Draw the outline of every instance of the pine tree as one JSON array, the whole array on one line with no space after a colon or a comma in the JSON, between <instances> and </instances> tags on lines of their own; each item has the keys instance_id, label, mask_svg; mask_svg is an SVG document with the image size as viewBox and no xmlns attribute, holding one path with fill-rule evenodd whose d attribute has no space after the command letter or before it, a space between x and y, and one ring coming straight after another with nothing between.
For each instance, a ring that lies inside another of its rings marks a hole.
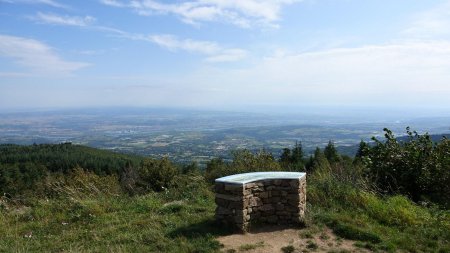
<instances>
[{"instance_id":1,"label":"pine tree","mask_svg":"<svg viewBox=\"0 0 450 253\"><path fill-rule=\"evenodd\" d=\"M361 141L358 148L357 152L355 156L357 158L361 158L368 155L369 145L365 142L362 140Z\"/></svg>"},{"instance_id":2,"label":"pine tree","mask_svg":"<svg viewBox=\"0 0 450 253\"><path fill-rule=\"evenodd\" d=\"M293 150L292 149L292 154L291 159L292 169L296 171L304 171L303 150L301 142L296 142L296 144Z\"/></svg>"},{"instance_id":3,"label":"pine tree","mask_svg":"<svg viewBox=\"0 0 450 253\"><path fill-rule=\"evenodd\" d=\"M324 153L325 156L331 165L332 164L339 162L341 159L335 147L333 142L330 140L326 147L325 146Z\"/></svg>"}]
</instances>

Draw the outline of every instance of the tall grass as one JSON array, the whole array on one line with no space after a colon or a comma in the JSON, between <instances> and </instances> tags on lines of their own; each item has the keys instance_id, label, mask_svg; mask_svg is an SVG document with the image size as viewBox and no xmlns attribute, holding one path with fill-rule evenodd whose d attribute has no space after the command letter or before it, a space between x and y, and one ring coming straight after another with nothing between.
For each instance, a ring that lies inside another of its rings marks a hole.
<instances>
[{"instance_id":1,"label":"tall grass","mask_svg":"<svg viewBox=\"0 0 450 253\"><path fill-rule=\"evenodd\" d=\"M396 251L400 249L415 252L436 252L440 250L446 253L450 248L450 211L420 206L402 195L384 196L377 194L370 182L362 176L348 175L349 171L328 169L318 170L308 176L308 197L310 222L322 222L332 228L336 234L349 239L366 241L372 250Z\"/></svg>"},{"instance_id":2,"label":"tall grass","mask_svg":"<svg viewBox=\"0 0 450 253\"><path fill-rule=\"evenodd\" d=\"M131 196L124 193L120 186L118 179L112 176L101 177L83 170L76 170L67 177L58 177L48 178L42 194L25 200L14 200L4 196L0 198L0 252L197 252L218 252L222 248L215 238L229 232L214 222L214 196L209 185L200 174L177 175L172 186L164 191ZM307 197L307 224L315 226L328 225L338 236L358 241L357 245L374 251L403 252L450 252L450 211L417 205L404 196L379 196L368 181L361 174L338 168L327 168L308 174Z\"/></svg>"},{"instance_id":3,"label":"tall grass","mask_svg":"<svg viewBox=\"0 0 450 253\"><path fill-rule=\"evenodd\" d=\"M121 193L117 178L111 177L99 177L94 174L81 170L77 170L66 179L54 178L49 181L48 197L37 197L29 200L26 206L8 199L2 199L0 206L0 252L208 252L217 251L220 247L219 243L214 239L217 234L225 233L214 224L214 201L212 195L202 178L198 176L194 176L178 181L178 186L165 192L154 193L138 196L131 196ZM205 193L195 194L200 188ZM191 185L183 187L184 183Z\"/></svg>"}]
</instances>

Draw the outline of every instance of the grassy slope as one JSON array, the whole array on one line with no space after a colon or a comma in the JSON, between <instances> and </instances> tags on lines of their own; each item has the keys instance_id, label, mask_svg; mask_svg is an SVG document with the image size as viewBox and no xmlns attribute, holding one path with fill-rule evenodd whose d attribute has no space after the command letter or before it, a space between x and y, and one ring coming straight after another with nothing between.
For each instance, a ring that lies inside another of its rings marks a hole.
<instances>
[{"instance_id":1,"label":"grassy slope","mask_svg":"<svg viewBox=\"0 0 450 253\"><path fill-rule=\"evenodd\" d=\"M46 192L51 198L33 198L13 200L0 196L0 252L193 252L214 252L220 250L220 245L214 238L228 232L214 223L214 195L201 176L182 176L176 179L177 184L167 192L132 197L122 193L116 176L101 177L92 173L78 171L67 180L47 182L48 186ZM450 252L450 211L446 211L419 206L400 196L382 198L331 173L316 173L308 178L308 199L307 230L321 232L311 228L329 226L341 237L360 241L357 245L377 251L436 252ZM89 164L87 157L91 156L93 161L107 162L128 160L130 157L78 146L59 145L59 151L68 153L72 160L83 159ZM37 156L44 160L51 160L47 154L58 157L62 156L43 151L41 158L40 150ZM22 150L27 148L14 145L13 149ZM18 152L10 152L12 157Z\"/></svg>"},{"instance_id":2,"label":"grassy slope","mask_svg":"<svg viewBox=\"0 0 450 253\"><path fill-rule=\"evenodd\" d=\"M211 235L219 233L213 222L214 203L212 193L204 187L203 178L193 175L184 187L199 193L193 198L181 191L174 191L159 193L152 193L142 196L131 197L120 193L120 188L115 177L100 177L92 173L77 171L71 181L54 184L52 195L57 197L46 199L33 199L20 203L3 198L0 203L0 252L104 252L208 252L219 248L218 244ZM173 201L176 199L184 199L181 201ZM200 185L202 189L195 188Z\"/></svg>"},{"instance_id":3,"label":"grassy slope","mask_svg":"<svg viewBox=\"0 0 450 253\"><path fill-rule=\"evenodd\" d=\"M311 222L316 223L323 223L333 229L336 234L345 238L362 241L360 245L375 251L379 250L392 252L399 250L410 252L450 252L450 211L429 207L422 207L412 202L402 195L382 197L355 185L335 176L335 174L318 172L311 177L308 194L309 201L313 206L309 211Z\"/></svg>"},{"instance_id":4,"label":"grassy slope","mask_svg":"<svg viewBox=\"0 0 450 253\"><path fill-rule=\"evenodd\" d=\"M38 251L59 252L212 252L220 250L220 245L213 239L217 236L227 232L214 224L214 210L215 206L212 193L199 176L192 176L185 181L185 186L165 192L132 197L122 195L114 183L114 177L106 178L106 185L97 175L89 174L80 176L82 183L68 184L56 190L59 196L51 199L35 199L19 204L3 198L0 207L0 252L34 252ZM450 252L450 213L418 206L400 196L383 199L375 195L341 183L327 175L319 175L309 179L308 196L309 208L307 224L312 227L330 226L340 237L362 241L358 245L375 251L438 252ZM98 182L102 187L96 187L85 182ZM27 238L31 231L33 236Z\"/></svg>"},{"instance_id":5,"label":"grassy slope","mask_svg":"<svg viewBox=\"0 0 450 253\"><path fill-rule=\"evenodd\" d=\"M84 252L190 252L195 250L208 251L218 248L218 244L210 236L203 234L198 237L189 238L190 235L183 236L183 230L200 223L208 228L212 218L213 208L213 203L193 203L175 204L163 207L162 197L157 195L148 195L141 197L129 198L124 196L116 197L74 200L63 200L59 199L47 201L41 200L33 203L34 207L8 213L2 212L0 222L1 232L0 251L36 252L41 251L59 252L63 251ZM31 238L24 237L32 231ZM214 226L209 228L214 232Z\"/></svg>"}]
</instances>

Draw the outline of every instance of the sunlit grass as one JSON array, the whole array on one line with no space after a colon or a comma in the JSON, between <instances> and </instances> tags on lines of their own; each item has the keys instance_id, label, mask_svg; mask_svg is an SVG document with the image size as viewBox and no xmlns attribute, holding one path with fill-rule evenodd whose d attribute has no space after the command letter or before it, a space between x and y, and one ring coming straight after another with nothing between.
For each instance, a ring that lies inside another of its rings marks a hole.
<instances>
[{"instance_id":1,"label":"sunlit grass","mask_svg":"<svg viewBox=\"0 0 450 253\"><path fill-rule=\"evenodd\" d=\"M79 181L63 184L51 198L37 197L19 201L3 198L0 205L0 252L202 252L219 252L222 246L216 241L217 236L229 233L226 229L216 224L214 220L214 195L199 176L188 176L178 179L179 186L164 192L132 196L112 192L117 186L114 178L97 178L93 175L80 175ZM369 191L351 185L325 174L308 177L308 199L307 228L299 231L299 237L307 240L322 231L325 226L330 227L340 237L357 241L356 246L375 251L438 252L450 252L450 212L417 205L403 196L382 197ZM85 183L96 178L98 184L103 185L103 189L94 190L93 185ZM88 194L88 189L93 190L93 194Z\"/></svg>"}]
</instances>

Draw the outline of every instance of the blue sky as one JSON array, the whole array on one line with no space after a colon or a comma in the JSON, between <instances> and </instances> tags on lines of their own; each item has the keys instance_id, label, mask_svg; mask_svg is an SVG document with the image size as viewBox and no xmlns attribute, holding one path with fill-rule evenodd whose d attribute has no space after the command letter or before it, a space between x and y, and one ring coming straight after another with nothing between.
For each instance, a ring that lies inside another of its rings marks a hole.
<instances>
[{"instance_id":1,"label":"blue sky","mask_svg":"<svg viewBox=\"0 0 450 253\"><path fill-rule=\"evenodd\" d=\"M446 110L450 107L450 6L450 1L399 0L395 1L367 0L201 0L175 1L147 0L101 0L79 1L47 0L0 0L0 109L108 106L165 106L244 110L250 108L289 107L295 111L305 107L324 106L398 108L423 108Z\"/></svg>"}]
</instances>

